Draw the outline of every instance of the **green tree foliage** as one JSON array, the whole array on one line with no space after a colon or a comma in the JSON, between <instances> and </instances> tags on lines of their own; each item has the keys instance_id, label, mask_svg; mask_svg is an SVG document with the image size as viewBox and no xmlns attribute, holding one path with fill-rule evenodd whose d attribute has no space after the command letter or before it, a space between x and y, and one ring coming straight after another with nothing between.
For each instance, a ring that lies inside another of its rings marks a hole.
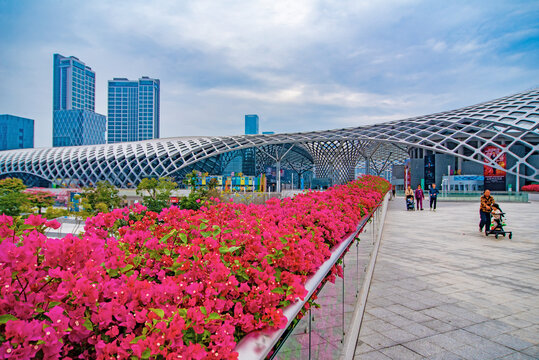
<instances>
[{"instance_id":1,"label":"green tree foliage","mask_svg":"<svg viewBox=\"0 0 539 360\"><path fill-rule=\"evenodd\" d=\"M84 217L92 216L100 212L108 212L121 206L125 197L120 197L118 189L107 181L99 181L95 187L84 187L81 198L81 204L84 209L81 215Z\"/></svg>"},{"instance_id":2,"label":"green tree foliage","mask_svg":"<svg viewBox=\"0 0 539 360\"><path fill-rule=\"evenodd\" d=\"M137 187L136 194L143 197L142 203L151 211L159 212L164 208L170 206L170 197L173 190L177 188L178 184L168 177L164 177L162 178L143 178Z\"/></svg>"},{"instance_id":3,"label":"green tree foliage","mask_svg":"<svg viewBox=\"0 0 539 360\"><path fill-rule=\"evenodd\" d=\"M26 194L28 198L31 207L38 208L38 213L41 214L42 212L42 208L47 208L53 206L55 201L55 195L47 191L37 190L28 190Z\"/></svg>"},{"instance_id":4,"label":"green tree foliage","mask_svg":"<svg viewBox=\"0 0 539 360\"><path fill-rule=\"evenodd\" d=\"M24 184L21 179L15 178L7 178L0 181L0 214L5 214L11 216L18 216L21 212L21 208L27 205L28 201L27 196L22 192L27 188Z\"/></svg>"},{"instance_id":5,"label":"green tree foliage","mask_svg":"<svg viewBox=\"0 0 539 360\"><path fill-rule=\"evenodd\" d=\"M196 183L198 173L195 170L191 173L187 174L183 182L187 186L191 187L191 191L189 195L181 198L179 202L179 208L197 210L201 207L210 205L217 201L221 201L221 194L217 187L218 183L216 179L212 178L205 187L197 188Z\"/></svg>"}]
</instances>

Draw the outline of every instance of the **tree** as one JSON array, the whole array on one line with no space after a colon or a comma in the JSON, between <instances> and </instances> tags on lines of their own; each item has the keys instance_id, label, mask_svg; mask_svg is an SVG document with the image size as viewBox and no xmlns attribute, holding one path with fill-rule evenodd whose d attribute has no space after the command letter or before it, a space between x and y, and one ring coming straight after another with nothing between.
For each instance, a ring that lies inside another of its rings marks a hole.
<instances>
[{"instance_id":1,"label":"tree","mask_svg":"<svg viewBox=\"0 0 539 360\"><path fill-rule=\"evenodd\" d=\"M47 191L37 190L27 190L26 194L29 200L30 206L38 208L38 213L41 214L43 208L47 208L53 206L55 202L55 195Z\"/></svg>"},{"instance_id":2,"label":"tree","mask_svg":"<svg viewBox=\"0 0 539 360\"><path fill-rule=\"evenodd\" d=\"M141 182L138 184L136 194L143 197L142 203L151 211L159 212L164 208L169 206L171 193L175 189L177 188L178 184L168 177L161 178L143 178Z\"/></svg>"},{"instance_id":3,"label":"tree","mask_svg":"<svg viewBox=\"0 0 539 360\"><path fill-rule=\"evenodd\" d=\"M81 198L85 213L89 216L102 212L107 212L119 207L120 207L125 197L119 196L119 190L107 181L101 181L97 183L95 188L89 187L83 188L83 192Z\"/></svg>"},{"instance_id":4,"label":"tree","mask_svg":"<svg viewBox=\"0 0 539 360\"><path fill-rule=\"evenodd\" d=\"M191 191L188 196L181 197L179 204L180 208L196 210L200 209L200 207L210 205L217 201L221 201L221 196L220 191L216 188L218 184L217 180L213 178L208 181L207 188L201 187L197 188L196 184L198 175L196 171L192 171L194 172L187 174L183 182L186 185L191 187Z\"/></svg>"},{"instance_id":5,"label":"tree","mask_svg":"<svg viewBox=\"0 0 539 360\"><path fill-rule=\"evenodd\" d=\"M26 194L23 193L26 187L21 179L15 178L7 178L0 181L0 213L11 216L16 216L20 215L22 207L28 204L28 200Z\"/></svg>"}]
</instances>

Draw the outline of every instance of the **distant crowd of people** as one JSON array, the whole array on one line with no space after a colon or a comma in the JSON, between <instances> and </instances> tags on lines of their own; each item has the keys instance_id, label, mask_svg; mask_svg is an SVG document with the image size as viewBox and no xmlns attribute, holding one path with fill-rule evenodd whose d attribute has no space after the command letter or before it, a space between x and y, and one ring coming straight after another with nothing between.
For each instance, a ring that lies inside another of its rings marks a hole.
<instances>
[{"instance_id":1,"label":"distant crowd of people","mask_svg":"<svg viewBox=\"0 0 539 360\"><path fill-rule=\"evenodd\" d=\"M425 195L421 185L417 185L419 186L414 190L409 185L405 192L405 196L407 201L413 201L415 197L415 205L417 208L417 210L423 210L423 202ZM436 211L437 199L438 193L439 195L439 191L436 187L436 184L433 183L429 188L429 200L430 210Z\"/></svg>"},{"instance_id":2,"label":"distant crowd of people","mask_svg":"<svg viewBox=\"0 0 539 360\"><path fill-rule=\"evenodd\" d=\"M498 229L502 223L501 218L503 213L499 206L491 195L490 190L485 190L480 199L480 214L479 231L482 232L485 230L485 234L492 233L491 228L495 228ZM418 185L414 191L409 185L405 191L406 206L408 210L414 210L414 205L416 210L423 210L423 201L426 197L421 185ZM430 210L436 211L437 199L439 192L434 182L430 186L428 191ZM394 184L392 187L392 193L393 199L396 195L396 188Z\"/></svg>"}]
</instances>

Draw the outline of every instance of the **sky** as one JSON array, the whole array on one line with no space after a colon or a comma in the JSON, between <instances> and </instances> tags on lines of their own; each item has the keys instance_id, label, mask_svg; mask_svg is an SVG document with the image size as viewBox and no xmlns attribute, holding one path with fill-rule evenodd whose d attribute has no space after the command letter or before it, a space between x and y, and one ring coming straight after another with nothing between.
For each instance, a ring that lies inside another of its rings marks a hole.
<instances>
[{"instance_id":1,"label":"sky","mask_svg":"<svg viewBox=\"0 0 539 360\"><path fill-rule=\"evenodd\" d=\"M161 79L161 137L235 135L244 134L244 114L259 114L261 131L292 132L331 129L364 125L451 110L539 87L539 1L518 1L350 0L328 1L306 0L217 0L149 1L9 0L0 0L0 112L35 119L35 147L52 146L52 65L54 53L78 57L96 72L96 112L107 115L107 81L115 77L135 79L145 76Z\"/></svg>"}]
</instances>

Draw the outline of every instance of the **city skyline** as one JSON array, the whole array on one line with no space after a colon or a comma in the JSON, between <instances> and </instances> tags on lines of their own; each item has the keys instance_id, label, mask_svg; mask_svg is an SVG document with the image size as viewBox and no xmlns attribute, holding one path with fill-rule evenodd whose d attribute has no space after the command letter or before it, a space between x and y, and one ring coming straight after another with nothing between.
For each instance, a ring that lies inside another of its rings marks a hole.
<instances>
[{"instance_id":1,"label":"city skyline","mask_svg":"<svg viewBox=\"0 0 539 360\"><path fill-rule=\"evenodd\" d=\"M57 3L32 1L24 3L0 1L0 26L4 55L0 61L0 112L35 119L37 147L50 146L52 137L52 77L50 73L51 55L57 53L72 55L84 60L97 74L95 112L107 114L107 81L115 77L138 78L141 73L161 80L164 88L161 104L161 133L168 136L219 135L242 134L244 114L257 113L262 120L260 131L291 132L345 127L398 119L456 108L536 87L539 79L539 46L538 34L539 4L524 1L466 2L389 1L375 4L361 1L332 3L296 2L292 5L281 1L225 4L208 1L181 4L133 2L128 9L120 3L94 2L77 2L69 8Z\"/></svg>"}]
</instances>

